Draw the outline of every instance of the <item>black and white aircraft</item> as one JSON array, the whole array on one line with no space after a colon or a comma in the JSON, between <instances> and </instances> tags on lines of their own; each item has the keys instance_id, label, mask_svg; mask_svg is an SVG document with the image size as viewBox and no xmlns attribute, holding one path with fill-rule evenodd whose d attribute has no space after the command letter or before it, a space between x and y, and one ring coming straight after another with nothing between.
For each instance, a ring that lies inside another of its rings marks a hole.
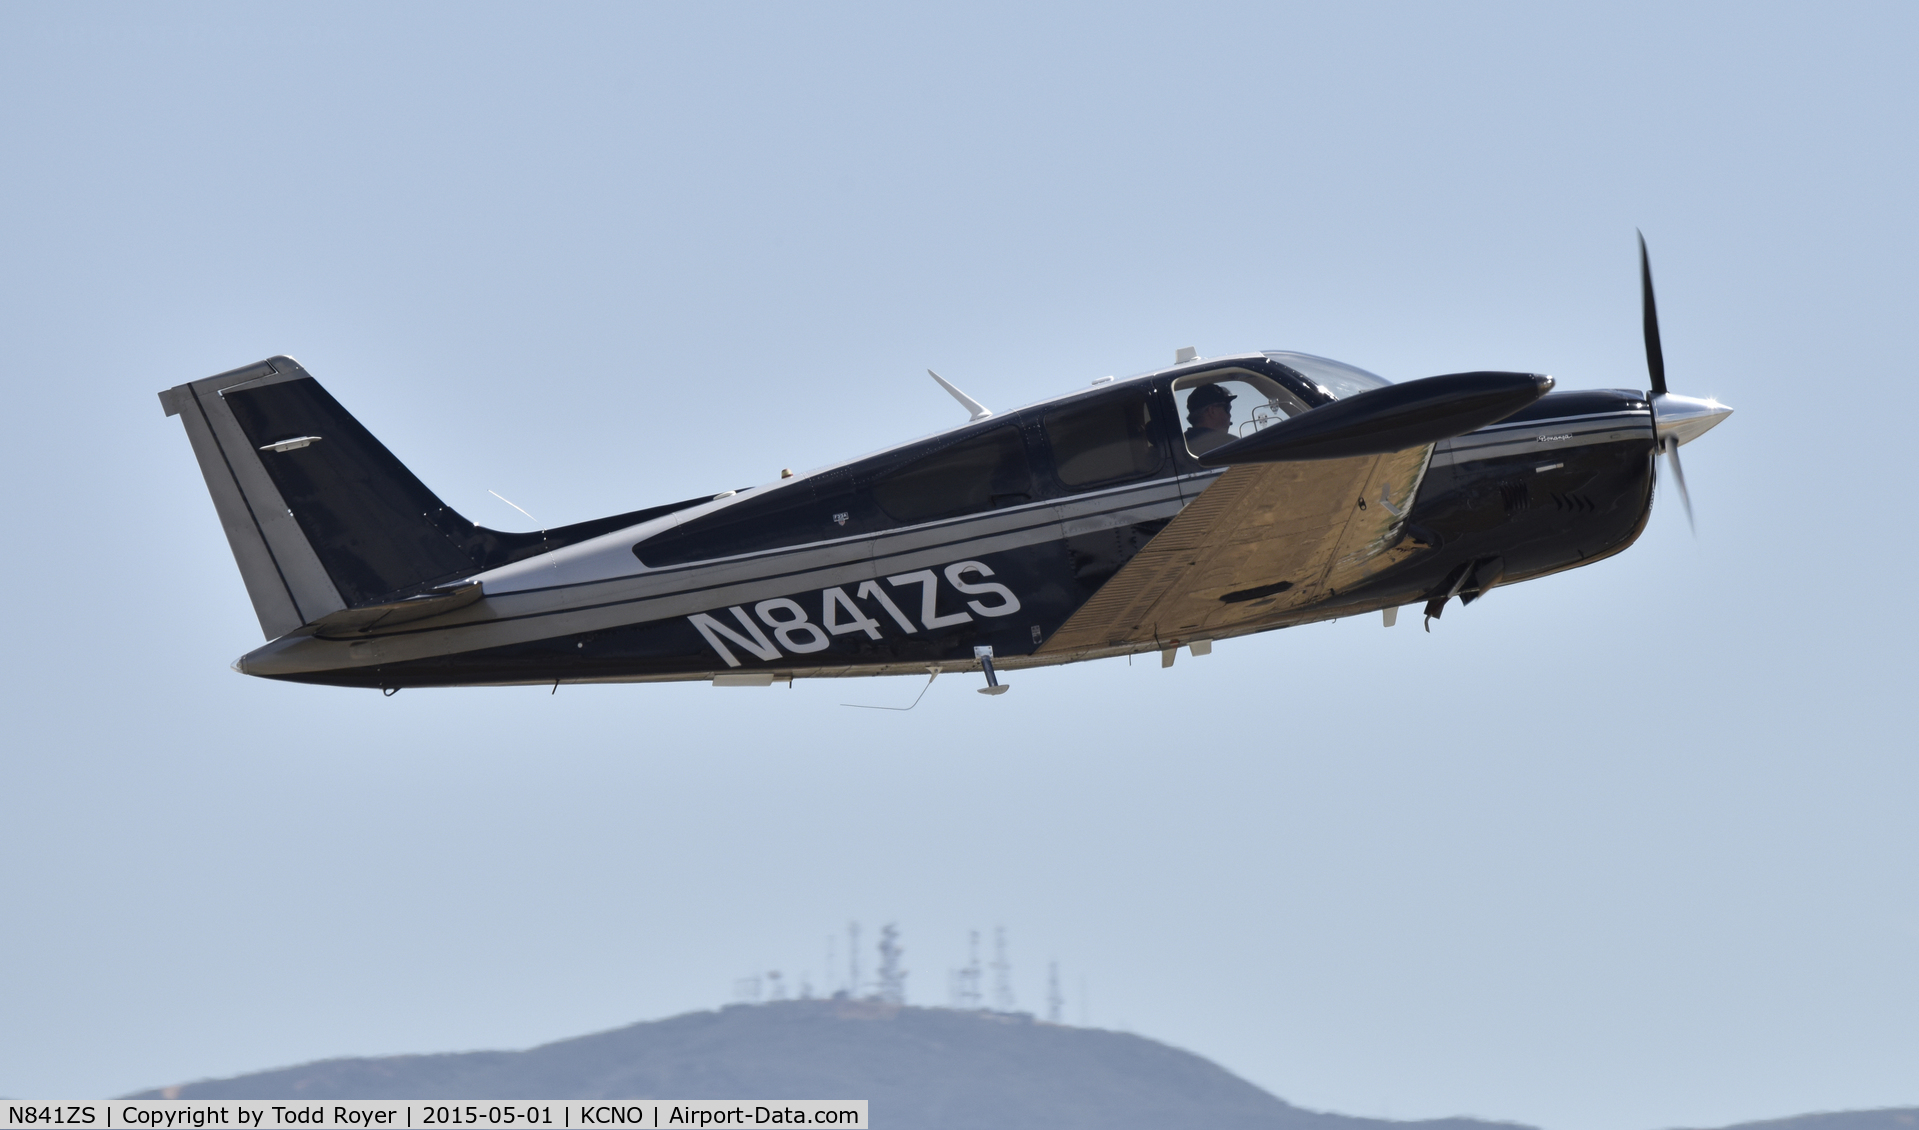
<instances>
[{"instance_id":1,"label":"black and white aircraft","mask_svg":"<svg viewBox=\"0 0 1919 1130\"><path fill-rule=\"evenodd\" d=\"M1678 449L1731 414L1724 405L1667 392L1649 268L1641 240L1644 328L1652 390L1554 391L1550 376L1478 371L1394 384L1355 367L1302 353L1271 351L1202 358L1183 348L1174 365L995 414L940 380L971 414L968 424L872 455L770 483L527 534L485 529L447 507L294 361L281 356L161 392L166 414L181 416L268 642L233 665L250 676L373 688L711 679L717 685L766 685L808 677L983 671L987 694L1005 690L994 671L1153 651L1169 666L1181 646L1203 655L1220 639L1342 616L1423 604L1428 627L1454 597L1467 605L1492 588L1591 563L1630 546L1650 516L1657 454L1666 453L1684 500Z\"/></svg>"}]
</instances>

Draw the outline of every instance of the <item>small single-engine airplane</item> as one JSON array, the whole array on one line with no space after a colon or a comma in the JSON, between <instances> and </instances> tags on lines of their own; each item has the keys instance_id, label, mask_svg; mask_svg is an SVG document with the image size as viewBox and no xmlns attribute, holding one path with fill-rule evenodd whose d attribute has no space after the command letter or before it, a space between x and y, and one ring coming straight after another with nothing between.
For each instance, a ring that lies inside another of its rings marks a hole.
<instances>
[{"instance_id":1,"label":"small single-engine airplane","mask_svg":"<svg viewBox=\"0 0 1919 1130\"><path fill-rule=\"evenodd\" d=\"M1291 351L1203 357L1181 348L1173 368L1112 380L997 415L933 374L971 414L968 424L852 461L767 483L533 533L482 528L446 506L293 360L282 356L163 391L161 404L184 424L268 643L233 664L246 675L368 688L682 680L757 686L810 677L982 671L988 694L1006 690L995 671L1144 652L1207 654L1213 641L1318 620L1423 605L1427 629L1454 597L1468 605L1490 589L1591 563L1627 548L1649 520L1657 453L1665 453L1685 501L1678 449L1730 415L1725 405L1668 392L1645 244L1640 240L1644 333L1652 390L1554 391L1550 376L1474 371L1394 384L1350 365Z\"/></svg>"}]
</instances>

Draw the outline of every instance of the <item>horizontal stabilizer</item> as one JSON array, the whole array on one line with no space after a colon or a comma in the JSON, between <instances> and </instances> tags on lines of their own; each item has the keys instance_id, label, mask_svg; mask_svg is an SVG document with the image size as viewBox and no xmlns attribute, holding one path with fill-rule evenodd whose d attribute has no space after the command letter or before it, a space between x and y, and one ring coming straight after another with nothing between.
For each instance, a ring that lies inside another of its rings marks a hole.
<instances>
[{"instance_id":1,"label":"horizontal stabilizer","mask_svg":"<svg viewBox=\"0 0 1919 1130\"><path fill-rule=\"evenodd\" d=\"M477 602L483 595L481 582L467 581L438 590L384 603L341 610L328 614L311 625L315 633L329 638L352 633L367 634L377 627L388 627L449 613Z\"/></svg>"},{"instance_id":2,"label":"horizontal stabilizer","mask_svg":"<svg viewBox=\"0 0 1919 1130\"><path fill-rule=\"evenodd\" d=\"M1383 455L1426 445L1496 423L1533 403L1553 387L1553 378L1544 375L1496 372L1476 372L1436 376L1364 391L1311 410L1225 444L1199 457L1205 467Z\"/></svg>"}]
</instances>

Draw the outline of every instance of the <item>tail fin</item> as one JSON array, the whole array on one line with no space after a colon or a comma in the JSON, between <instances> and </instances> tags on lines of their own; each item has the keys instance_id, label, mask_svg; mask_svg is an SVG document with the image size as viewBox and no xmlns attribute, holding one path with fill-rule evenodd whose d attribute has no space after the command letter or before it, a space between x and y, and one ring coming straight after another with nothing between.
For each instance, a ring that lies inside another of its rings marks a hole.
<instances>
[{"instance_id":1,"label":"tail fin","mask_svg":"<svg viewBox=\"0 0 1919 1130\"><path fill-rule=\"evenodd\" d=\"M363 610L404 600L466 576L633 525L711 499L710 495L528 534L479 527L448 507L294 361L278 355L260 363L175 387L159 394L165 414L181 416L263 630L272 639L346 609Z\"/></svg>"},{"instance_id":2,"label":"tail fin","mask_svg":"<svg viewBox=\"0 0 1919 1130\"><path fill-rule=\"evenodd\" d=\"M469 574L485 562L477 527L447 507L292 359L277 357L160 393L165 412L182 418L264 632L270 639L344 608L359 607Z\"/></svg>"}]
</instances>

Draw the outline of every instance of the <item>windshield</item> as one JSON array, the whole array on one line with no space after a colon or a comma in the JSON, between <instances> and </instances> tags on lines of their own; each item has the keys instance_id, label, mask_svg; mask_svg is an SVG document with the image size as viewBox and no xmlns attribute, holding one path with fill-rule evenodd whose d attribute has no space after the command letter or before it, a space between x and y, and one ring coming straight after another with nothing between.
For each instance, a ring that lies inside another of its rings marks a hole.
<instances>
[{"instance_id":1,"label":"windshield","mask_svg":"<svg viewBox=\"0 0 1919 1130\"><path fill-rule=\"evenodd\" d=\"M1375 374L1351 365L1325 358L1297 352L1269 351L1265 355L1293 369L1323 387L1336 398L1342 399L1357 393L1388 386L1391 382Z\"/></svg>"}]
</instances>

